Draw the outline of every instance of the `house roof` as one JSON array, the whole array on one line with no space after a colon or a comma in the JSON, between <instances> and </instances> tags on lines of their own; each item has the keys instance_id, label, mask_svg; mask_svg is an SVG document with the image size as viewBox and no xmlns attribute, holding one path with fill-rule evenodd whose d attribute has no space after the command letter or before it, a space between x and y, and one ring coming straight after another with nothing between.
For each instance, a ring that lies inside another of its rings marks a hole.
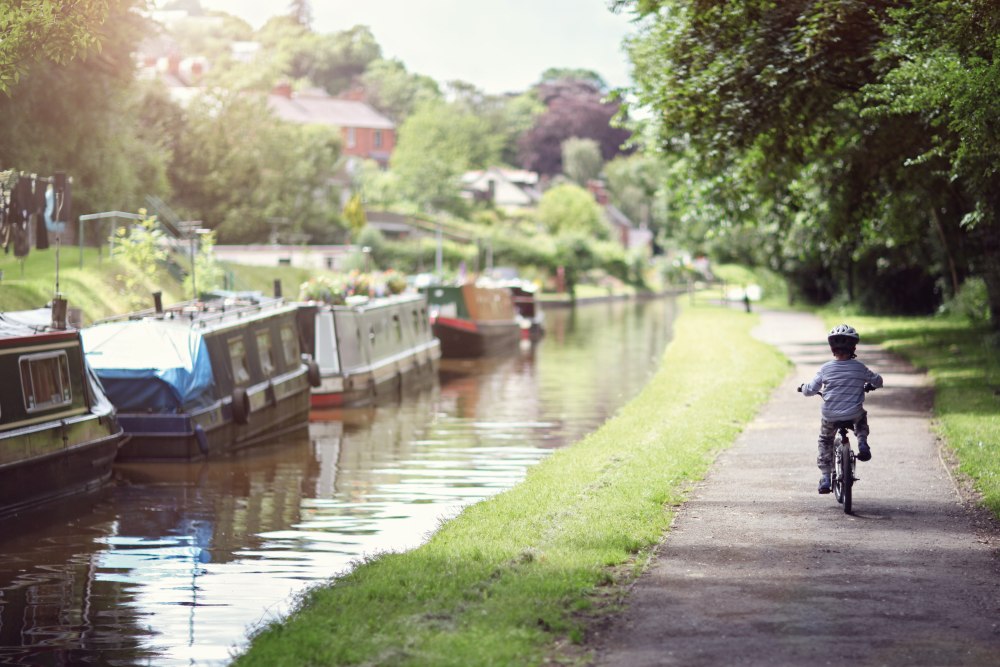
<instances>
[{"instance_id":1,"label":"house roof","mask_svg":"<svg viewBox=\"0 0 1000 667\"><path fill-rule=\"evenodd\" d=\"M269 108L280 118L287 121L306 124L311 123L335 126L344 128L348 127L390 130L396 128L392 121L367 104L359 101L339 99L311 92L287 95L279 94L270 94L267 100Z\"/></svg>"}]
</instances>

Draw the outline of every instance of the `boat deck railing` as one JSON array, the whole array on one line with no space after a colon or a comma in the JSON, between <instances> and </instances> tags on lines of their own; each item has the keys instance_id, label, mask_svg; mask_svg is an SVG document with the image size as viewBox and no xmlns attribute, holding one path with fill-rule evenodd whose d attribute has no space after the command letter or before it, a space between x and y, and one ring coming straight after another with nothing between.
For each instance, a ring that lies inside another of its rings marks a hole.
<instances>
[{"instance_id":1,"label":"boat deck railing","mask_svg":"<svg viewBox=\"0 0 1000 667\"><path fill-rule=\"evenodd\" d=\"M181 302L160 310L153 308L144 309L97 320L97 324L111 322L151 319L189 321L192 326L204 327L230 319L239 319L290 305L281 297L268 297L255 295L220 298L206 301L192 300Z\"/></svg>"}]
</instances>

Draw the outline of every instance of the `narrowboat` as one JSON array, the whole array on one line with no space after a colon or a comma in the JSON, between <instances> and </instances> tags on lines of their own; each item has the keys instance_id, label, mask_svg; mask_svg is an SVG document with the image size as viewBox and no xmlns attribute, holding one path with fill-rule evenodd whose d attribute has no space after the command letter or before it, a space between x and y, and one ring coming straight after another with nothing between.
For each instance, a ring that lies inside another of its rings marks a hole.
<instances>
[{"instance_id":1,"label":"narrowboat","mask_svg":"<svg viewBox=\"0 0 1000 667\"><path fill-rule=\"evenodd\" d=\"M302 356L296 319L297 307L278 298L229 293L204 301L183 302L165 310L160 306L103 321L82 331L88 361L102 382L129 440L119 451L118 460L195 460L231 453L301 427L308 422L310 385L318 382L318 369L312 360Z\"/></svg>"},{"instance_id":2,"label":"narrowboat","mask_svg":"<svg viewBox=\"0 0 1000 667\"><path fill-rule=\"evenodd\" d=\"M33 311L0 313L0 377L6 378L0 385L0 516L9 516L51 500L96 489L110 478L113 463L124 434L116 418L115 410L86 361L79 331L66 328L65 320L52 322L52 310L46 308Z\"/></svg>"},{"instance_id":3,"label":"narrowboat","mask_svg":"<svg viewBox=\"0 0 1000 667\"><path fill-rule=\"evenodd\" d=\"M472 358L505 353L516 349L521 338L521 325L516 312L511 291L506 287L482 283L468 282L461 285L433 285L419 288L427 295L432 332L440 341L442 358Z\"/></svg>"},{"instance_id":4,"label":"narrowboat","mask_svg":"<svg viewBox=\"0 0 1000 667\"><path fill-rule=\"evenodd\" d=\"M535 288L530 283L516 282L508 285L512 295L514 305L521 330L521 336L522 340L536 341L541 338L544 333L544 314L536 297Z\"/></svg>"},{"instance_id":5,"label":"narrowboat","mask_svg":"<svg viewBox=\"0 0 1000 667\"><path fill-rule=\"evenodd\" d=\"M441 352L440 343L432 334L428 317L427 297L422 294L411 293L374 298L350 296L344 305L331 305L323 303L304 303L299 306L299 323L304 351L312 356L319 368L320 384L312 388L311 405L315 408L353 407L371 404L387 398L397 398L406 386L426 386L436 379Z\"/></svg>"}]
</instances>

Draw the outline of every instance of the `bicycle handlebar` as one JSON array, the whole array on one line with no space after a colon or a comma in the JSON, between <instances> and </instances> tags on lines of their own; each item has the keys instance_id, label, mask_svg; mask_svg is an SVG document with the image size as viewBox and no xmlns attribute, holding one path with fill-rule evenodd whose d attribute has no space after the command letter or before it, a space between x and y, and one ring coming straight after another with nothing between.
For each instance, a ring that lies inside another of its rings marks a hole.
<instances>
[{"instance_id":1,"label":"bicycle handlebar","mask_svg":"<svg viewBox=\"0 0 1000 667\"><path fill-rule=\"evenodd\" d=\"M866 382L864 386L864 392L867 393L874 391L879 388L870 383ZM797 388L798 393L802 393L804 384L800 384ZM817 395L822 396L822 392L817 392Z\"/></svg>"}]
</instances>

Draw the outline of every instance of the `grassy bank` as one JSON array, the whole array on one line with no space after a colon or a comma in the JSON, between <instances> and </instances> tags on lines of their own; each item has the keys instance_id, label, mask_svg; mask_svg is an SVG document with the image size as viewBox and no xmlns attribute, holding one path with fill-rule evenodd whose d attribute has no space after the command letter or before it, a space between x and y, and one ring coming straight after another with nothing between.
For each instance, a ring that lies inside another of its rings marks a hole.
<instances>
[{"instance_id":1,"label":"grassy bank","mask_svg":"<svg viewBox=\"0 0 1000 667\"><path fill-rule=\"evenodd\" d=\"M935 429L957 456L960 472L970 479L987 507L1000 519L1000 418L1000 340L983 325L975 325L962 318L879 318L850 315L849 322L861 331L864 341L879 344L909 359L914 365L927 371L935 384ZM826 318L831 326L843 320L845 316L832 314Z\"/></svg>"},{"instance_id":2,"label":"grassy bank","mask_svg":"<svg viewBox=\"0 0 1000 667\"><path fill-rule=\"evenodd\" d=\"M669 525L675 509L694 482L703 476L717 453L729 445L787 371L787 362L775 351L747 335L755 317L723 308L687 306L657 374L641 394L596 432L531 469L524 482L509 491L472 506L447 523L422 547L402 554L383 554L362 564L333 585L317 587L302 600L296 613L284 622L262 629L237 665L325 665L354 664L432 665L520 665L541 663L557 641L581 639L607 584L630 580Z\"/></svg>"},{"instance_id":3,"label":"grassy bank","mask_svg":"<svg viewBox=\"0 0 1000 667\"><path fill-rule=\"evenodd\" d=\"M84 324L112 315L152 306L152 291L161 291L166 305L190 298L179 280L163 268L144 272L101 256L95 248L84 248L82 260L79 248L62 248L59 254L59 290L68 301L70 307L82 309ZM10 255L0 255L0 270L4 273L0 283L0 311L27 310L43 306L52 299L56 288L56 250L52 248L45 250L35 250L22 260ZM221 268L229 274L236 289L258 291L269 295L273 292L274 280L281 279L284 295L296 299L300 285L314 273L308 270L284 266L266 267L225 265ZM131 289L119 277L127 274L131 279Z\"/></svg>"}]
</instances>

